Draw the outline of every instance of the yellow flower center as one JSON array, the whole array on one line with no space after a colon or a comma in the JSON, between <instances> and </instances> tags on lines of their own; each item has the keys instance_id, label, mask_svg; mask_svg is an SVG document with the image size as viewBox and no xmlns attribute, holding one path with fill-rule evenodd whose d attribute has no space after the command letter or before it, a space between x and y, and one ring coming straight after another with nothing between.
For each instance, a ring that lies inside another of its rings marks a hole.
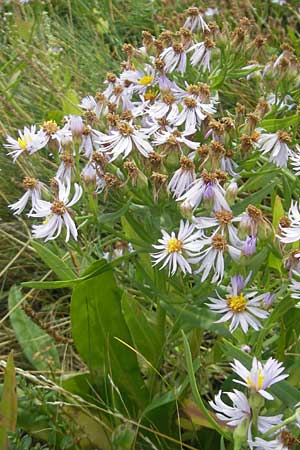
<instances>
[{"instance_id":1,"label":"yellow flower center","mask_svg":"<svg viewBox=\"0 0 300 450\"><path fill-rule=\"evenodd\" d=\"M248 377L246 381L249 388L253 387L258 390L260 390L261 389L263 385L264 377L260 370L259 369L257 380L257 386L253 385L253 383L251 379L251 377Z\"/></svg>"},{"instance_id":2,"label":"yellow flower center","mask_svg":"<svg viewBox=\"0 0 300 450\"><path fill-rule=\"evenodd\" d=\"M18 141L18 144L22 150L26 150L28 144L27 143L26 139L25 138L21 139L23 138L18 138L17 143Z\"/></svg>"},{"instance_id":3,"label":"yellow flower center","mask_svg":"<svg viewBox=\"0 0 300 450\"><path fill-rule=\"evenodd\" d=\"M182 241L179 240L175 238L173 238L169 240L167 244L167 249L168 253L178 252L181 251L182 247Z\"/></svg>"},{"instance_id":4,"label":"yellow flower center","mask_svg":"<svg viewBox=\"0 0 300 450\"><path fill-rule=\"evenodd\" d=\"M152 89L150 87L144 95L145 100L149 100L151 101L155 99L156 97L156 92Z\"/></svg>"},{"instance_id":5,"label":"yellow flower center","mask_svg":"<svg viewBox=\"0 0 300 450\"><path fill-rule=\"evenodd\" d=\"M149 75L147 75L139 79L139 84L144 85L144 86L148 85L152 83L154 79L154 77Z\"/></svg>"},{"instance_id":6,"label":"yellow flower center","mask_svg":"<svg viewBox=\"0 0 300 450\"><path fill-rule=\"evenodd\" d=\"M247 301L243 294L241 294L237 296L232 296L228 298L227 303L228 307L235 313L239 313L245 311L247 303Z\"/></svg>"}]
</instances>

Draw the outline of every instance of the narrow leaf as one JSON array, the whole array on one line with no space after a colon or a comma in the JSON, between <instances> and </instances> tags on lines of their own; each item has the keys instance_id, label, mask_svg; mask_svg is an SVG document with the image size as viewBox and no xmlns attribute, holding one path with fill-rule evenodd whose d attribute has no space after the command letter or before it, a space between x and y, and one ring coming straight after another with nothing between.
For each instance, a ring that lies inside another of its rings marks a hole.
<instances>
[{"instance_id":1,"label":"narrow leaf","mask_svg":"<svg viewBox=\"0 0 300 450\"><path fill-rule=\"evenodd\" d=\"M2 397L0 405L0 449L4 450L8 449L8 445L7 432L13 432L16 430L17 414L17 405L16 382L16 378L14 362L13 357L13 351L11 351L8 357L4 377L4 383L2 393Z\"/></svg>"},{"instance_id":2,"label":"narrow leaf","mask_svg":"<svg viewBox=\"0 0 300 450\"><path fill-rule=\"evenodd\" d=\"M28 317L21 307L15 308L22 297L21 291L17 286L13 286L10 290L8 304L11 312L10 317L11 323L19 343L26 357L37 370L54 370L60 368L59 356L53 339L43 330Z\"/></svg>"}]
</instances>

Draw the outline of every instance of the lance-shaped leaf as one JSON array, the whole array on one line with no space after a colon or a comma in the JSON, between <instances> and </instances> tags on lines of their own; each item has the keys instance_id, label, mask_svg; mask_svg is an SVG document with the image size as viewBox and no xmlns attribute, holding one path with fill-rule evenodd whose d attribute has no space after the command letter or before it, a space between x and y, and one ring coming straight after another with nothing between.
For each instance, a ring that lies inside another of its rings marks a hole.
<instances>
[{"instance_id":1,"label":"lance-shaped leaf","mask_svg":"<svg viewBox=\"0 0 300 450\"><path fill-rule=\"evenodd\" d=\"M4 383L2 393L2 397L0 405L0 449L3 450L9 449L8 448L7 432L14 432L16 428L17 416L17 403L16 382L16 378L14 362L13 357L13 352L11 352L8 357L5 372L4 379Z\"/></svg>"},{"instance_id":2,"label":"lance-shaped leaf","mask_svg":"<svg viewBox=\"0 0 300 450\"><path fill-rule=\"evenodd\" d=\"M129 397L138 407L143 407L148 397L146 387L141 375L131 336L121 310L121 292L118 288L112 270L108 270L99 275L77 284L73 291L71 303L71 312L72 332L76 348L90 369L92 377L92 382L99 385L100 381L110 384L115 390L115 386L121 395ZM124 341L127 345L120 343ZM106 264L103 260L102 265Z\"/></svg>"}]
</instances>

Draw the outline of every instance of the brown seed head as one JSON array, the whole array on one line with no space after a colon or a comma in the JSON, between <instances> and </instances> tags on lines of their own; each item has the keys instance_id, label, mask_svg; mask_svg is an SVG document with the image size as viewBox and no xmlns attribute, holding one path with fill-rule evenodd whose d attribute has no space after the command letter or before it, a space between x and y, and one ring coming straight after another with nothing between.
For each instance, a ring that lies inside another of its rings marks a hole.
<instances>
[{"instance_id":1,"label":"brown seed head","mask_svg":"<svg viewBox=\"0 0 300 450\"><path fill-rule=\"evenodd\" d=\"M59 128L54 120L51 120L43 122L42 127L43 131L48 135L51 135L57 132Z\"/></svg>"},{"instance_id":2,"label":"brown seed head","mask_svg":"<svg viewBox=\"0 0 300 450\"><path fill-rule=\"evenodd\" d=\"M111 72L108 72L106 76L106 80L110 83L115 83L117 79L117 78L115 74Z\"/></svg>"},{"instance_id":3,"label":"brown seed head","mask_svg":"<svg viewBox=\"0 0 300 450\"><path fill-rule=\"evenodd\" d=\"M220 234L215 234L212 238L212 247L217 250L223 252L227 250L227 242L225 238Z\"/></svg>"},{"instance_id":4,"label":"brown seed head","mask_svg":"<svg viewBox=\"0 0 300 450\"><path fill-rule=\"evenodd\" d=\"M251 204L246 208L247 213L251 219L255 221L256 222L262 221L263 219L263 215L262 211L258 208Z\"/></svg>"},{"instance_id":5,"label":"brown seed head","mask_svg":"<svg viewBox=\"0 0 300 450\"><path fill-rule=\"evenodd\" d=\"M210 150L212 155L218 158L224 155L225 153L225 149L223 145L218 142L214 141L212 141L210 145Z\"/></svg>"},{"instance_id":6,"label":"brown seed head","mask_svg":"<svg viewBox=\"0 0 300 450\"><path fill-rule=\"evenodd\" d=\"M204 40L204 44L206 48L210 49L215 47L216 46L215 42L210 39L206 37Z\"/></svg>"},{"instance_id":7,"label":"brown seed head","mask_svg":"<svg viewBox=\"0 0 300 450\"><path fill-rule=\"evenodd\" d=\"M24 189L29 190L35 189L38 184L38 180L36 178L30 177L25 177L23 180L23 185Z\"/></svg>"},{"instance_id":8,"label":"brown seed head","mask_svg":"<svg viewBox=\"0 0 300 450\"><path fill-rule=\"evenodd\" d=\"M63 153L60 157L60 158L64 163L67 166L72 166L74 164L74 160L73 156L69 153Z\"/></svg>"},{"instance_id":9,"label":"brown seed head","mask_svg":"<svg viewBox=\"0 0 300 450\"><path fill-rule=\"evenodd\" d=\"M117 128L123 136L128 136L132 134L134 130L133 129L127 122L121 121L117 123Z\"/></svg>"},{"instance_id":10,"label":"brown seed head","mask_svg":"<svg viewBox=\"0 0 300 450\"><path fill-rule=\"evenodd\" d=\"M279 224L282 228L286 228L290 227L291 223L292 223L290 219L286 216L282 216L279 220Z\"/></svg>"},{"instance_id":11,"label":"brown seed head","mask_svg":"<svg viewBox=\"0 0 300 450\"><path fill-rule=\"evenodd\" d=\"M193 161L188 158L184 156L182 156L180 160L180 165L182 169L189 172L193 172L195 168Z\"/></svg>"},{"instance_id":12,"label":"brown seed head","mask_svg":"<svg viewBox=\"0 0 300 450\"><path fill-rule=\"evenodd\" d=\"M174 52L179 54L184 52L184 47L182 43L175 43L173 46L173 48Z\"/></svg>"},{"instance_id":13,"label":"brown seed head","mask_svg":"<svg viewBox=\"0 0 300 450\"><path fill-rule=\"evenodd\" d=\"M162 100L162 101L168 105L169 105L173 104L176 100L176 99L172 93L170 93L163 95Z\"/></svg>"},{"instance_id":14,"label":"brown seed head","mask_svg":"<svg viewBox=\"0 0 300 450\"><path fill-rule=\"evenodd\" d=\"M191 109L196 107L197 105L197 101L192 97L185 97L183 101L183 102L187 107Z\"/></svg>"},{"instance_id":15,"label":"brown seed head","mask_svg":"<svg viewBox=\"0 0 300 450\"><path fill-rule=\"evenodd\" d=\"M233 216L231 212L224 209L223 209L220 211L215 213L215 215L217 219L221 225L225 225L230 224L233 218Z\"/></svg>"},{"instance_id":16,"label":"brown seed head","mask_svg":"<svg viewBox=\"0 0 300 450\"><path fill-rule=\"evenodd\" d=\"M292 449L297 443L297 439L287 430L283 430L280 434L280 440L283 445L289 449Z\"/></svg>"},{"instance_id":17,"label":"brown seed head","mask_svg":"<svg viewBox=\"0 0 300 450\"><path fill-rule=\"evenodd\" d=\"M286 132L284 131L278 131L277 134L278 137L280 141L281 141L285 143L290 143L292 139L290 135Z\"/></svg>"},{"instance_id":18,"label":"brown seed head","mask_svg":"<svg viewBox=\"0 0 300 450\"><path fill-rule=\"evenodd\" d=\"M64 202L63 202L59 200L54 200L50 208L53 213L61 216L64 215L67 210L66 206L65 206Z\"/></svg>"}]
</instances>

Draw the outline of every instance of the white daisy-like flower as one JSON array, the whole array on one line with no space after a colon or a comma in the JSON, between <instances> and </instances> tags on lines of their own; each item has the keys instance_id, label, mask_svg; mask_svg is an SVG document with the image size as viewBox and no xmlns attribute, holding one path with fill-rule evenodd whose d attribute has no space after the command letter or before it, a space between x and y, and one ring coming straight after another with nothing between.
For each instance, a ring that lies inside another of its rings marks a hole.
<instances>
[{"instance_id":1,"label":"white daisy-like flower","mask_svg":"<svg viewBox=\"0 0 300 450\"><path fill-rule=\"evenodd\" d=\"M202 102L199 98L195 98L195 96L187 96L183 98L182 105L182 110L174 120L172 125L179 126L185 124L185 130L194 129L199 129L204 119L209 115L215 114L216 110L213 103L206 103Z\"/></svg>"},{"instance_id":2,"label":"white daisy-like flower","mask_svg":"<svg viewBox=\"0 0 300 450\"><path fill-rule=\"evenodd\" d=\"M34 217L45 218L44 222L39 225L33 225L33 236L36 238L40 238L46 241L56 239L61 233L63 225L66 227L66 243L70 238L70 234L76 241L77 239L78 233L70 212L70 208L78 202L82 194L82 187L75 183L74 185L75 191L74 195L71 201L69 201L70 189L70 185L65 185L58 179L56 180L58 187L58 194L56 199L52 203L41 199L36 206L35 211L29 214L29 216Z\"/></svg>"},{"instance_id":3,"label":"white daisy-like flower","mask_svg":"<svg viewBox=\"0 0 300 450\"><path fill-rule=\"evenodd\" d=\"M148 141L148 135L145 130L137 128L125 121L120 121L117 125L116 129L112 131L110 135L103 134L96 142L102 146L100 151L107 152L111 155L111 161L113 161L121 155L123 155L123 160L130 154L134 147L145 157L149 157L149 153L153 152L153 149L151 145Z\"/></svg>"},{"instance_id":4,"label":"white daisy-like flower","mask_svg":"<svg viewBox=\"0 0 300 450\"><path fill-rule=\"evenodd\" d=\"M22 197L16 202L7 206L13 211L14 215L18 215L21 214L27 205L28 201L31 201L31 208L30 212L32 212L36 207L38 203L41 198L41 190L44 184L34 178L30 177L25 177L23 181L23 186L26 191Z\"/></svg>"},{"instance_id":5,"label":"white daisy-like flower","mask_svg":"<svg viewBox=\"0 0 300 450\"><path fill-rule=\"evenodd\" d=\"M162 262L161 270L168 265L169 270L169 274L174 275L178 268L179 267L185 275L187 273L192 273L192 269L190 265L202 247L202 243L198 240L201 235L201 231L195 232L195 227L187 221L185 223L181 220L177 238L174 231L170 234L163 230L162 231L162 238L158 240L159 244L152 246L159 251L151 254L151 256L154 262L154 266Z\"/></svg>"},{"instance_id":6,"label":"white daisy-like flower","mask_svg":"<svg viewBox=\"0 0 300 450\"><path fill-rule=\"evenodd\" d=\"M292 153L290 149L287 144L291 142L291 138L289 134L284 131L279 131L276 133L262 133L258 139L256 145L263 155L270 153L269 161L274 163L277 167L287 167L288 158Z\"/></svg>"},{"instance_id":7,"label":"white daisy-like flower","mask_svg":"<svg viewBox=\"0 0 300 450\"><path fill-rule=\"evenodd\" d=\"M167 72L172 72L177 69L182 75L185 73L187 59L186 52L182 43L175 43L174 45L163 50L164 51L160 54L160 58L164 61L165 65L164 69Z\"/></svg>"},{"instance_id":8,"label":"white daisy-like flower","mask_svg":"<svg viewBox=\"0 0 300 450\"><path fill-rule=\"evenodd\" d=\"M186 137L194 134L196 130L194 129L189 129L185 131L180 131L174 128L171 130L163 130L159 132L155 133L155 137L153 141L153 145L156 146L168 145L172 147L176 146L182 153L182 147L185 146L195 151L199 146L199 142L194 142Z\"/></svg>"},{"instance_id":9,"label":"white daisy-like flower","mask_svg":"<svg viewBox=\"0 0 300 450\"><path fill-rule=\"evenodd\" d=\"M223 235L228 236L229 240L232 244L237 246L242 247L244 243L238 237L238 231L232 223L240 222L240 217L234 217L231 211L227 209L222 209L219 211L215 211L212 217L193 217L193 221L198 229L204 230L207 229L214 228L213 233L214 234L218 233Z\"/></svg>"},{"instance_id":10,"label":"white daisy-like flower","mask_svg":"<svg viewBox=\"0 0 300 450\"><path fill-rule=\"evenodd\" d=\"M56 178L60 180L63 184L70 185L71 183L72 177L72 173L75 167L75 163L72 154L68 153L64 153L60 155L61 162L56 173Z\"/></svg>"},{"instance_id":11,"label":"white daisy-like flower","mask_svg":"<svg viewBox=\"0 0 300 450\"><path fill-rule=\"evenodd\" d=\"M231 401L234 406L229 406L221 399L222 391L219 392L215 397L214 401L209 401L211 408L216 411L216 416L220 421L225 422L229 426L233 427L237 427L240 423L246 420L250 420L251 416L251 409L247 397L241 392L235 389L234 388L233 392L225 392Z\"/></svg>"},{"instance_id":12,"label":"white daisy-like flower","mask_svg":"<svg viewBox=\"0 0 300 450\"><path fill-rule=\"evenodd\" d=\"M187 18L184 24L184 28L187 28L193 32L200 31L198 30L205 31L209 31L209 28L205 21L201 12L198 7L191 7L187 9ZM207 11L212 9L213 8L209 8ZM212 15L208 13L207 15Z\"/></svg>"},{"instance_id":13,"label":"white daisy-like flower","mask_svg":"<svg viewBox=\"0 0 300 450\"><path fill-rule=\"evenodd\" d=\"M108 96L109 101L119 107L120 105L123 111L132 110L134 106L134 105L131 100L132 95L133 91L131 87L125 87L121 84L116 83L114 87L110 96Z\"/></svg>"},{"instance_id":14,"label":"white daisy-like flower","mask_svg":"<svg viewBox=\"0 0 300 450\"><path fill-rule=\"evenodd\" d=\"M190 59L192 66L198 66L202 67L204 72L206 71L210 71L210 65L211 51L214 46L215 46L214 42L207 38L202 42L198 43L197 43L191 46L187 51L187 53L188 53L192 51L194 52Z\"/></svg>"},{"instance_id":15,"label":"white daisy-like flower","mask_svg":"<svg viewBox=\"0 0 300 450\"><path fill-rule=\"evenodd\" d=\"M213 276L211 282L220 284L224 276L224 253L227 252L236 263L241 255L241 249L229 244L224 236L220 234L214 234L209 237L203 237L199 240L201 240L204 248L199 254L196 261L201 263L199 269L196 270L195 273L202 273L201 283L205 281L209 275L212 270Z\"/></svg>"},{"instance_id":16,"label":"white daisy-like flower","mask_svg":"<svg viewBox=\"0 0 300 450\"><path fill-rule=\"evenodd\" d=\"M290 158L291 164L296 175L299 175L300 173L300 146L298 145L295 146L296 151L291 153L291 157Z\"/></svg>"},{"instance_id":17,"label":"white daisy-like flower","mask_svg":"<svg viewBox=\"0 0 300 450\"><path fill-rule=\"evenodd\" d=\"M231 365L234 371L243 381L237 380L233 380L237 383L247 387L249 389L258 393L268 400L272 400L275 398L265 389L267 389L274 384L283 380L289 376L281 373L285 370L282 363L270 357L264 365L255 358L253 358L251 370L248 370L240 361L236 360Z\"/></svg>"},{"instance_id":18,"label":"white daisy-like flower","mask_svg":"<svg viewBox=\"0 0 300 450\"><path fill-rule=\"evenodd\" d=\"M292 278L290 283L289 288L291 292L291 297L297 300L300 300L300 281L294 278ZM293 272L292 270L293 275L299 278L299 273L294 270ZM296 307L298 308L300 307L300 303L297 303Z\"/></svg>"},{"instance_id":19,"label":"white daisy-like flower","mask_svg":"<svg viewBox=\"0 0 300 450\"><path fill-rule=\"evenodd\" d=\"M278 437L275 438L270 441L265 441L267 440L257 437L256 437L254 441L252 441L248 442L251 447L251 448L255 448L259 450L290 450L296 443L296 439L288 432L284 430L283 430Z\"/></svg>"},{"instance_id":20,"label":"white daisy-like flower","mask_svg":"<svg viewBox=\"0 0 300 450\"><path fill-rule=\"evenodd\" d=\"M36 131L36 127L37 126L33 125L29 128L25 126L23 131L18 130L19 137L16 139L8 135L6 139L8 143L3 146L11 151L7 154L12 156L14 163L21 154L26 153L30 155L41 149L46 146L49 139L43 130Z\"/></svg>"},{"instance_id":21,"label":"white daisy-like flower","mask_svg":"<svg viewBox=\"0 0 300 450\"><path fill-rule=\"evenodd\" d=\"M82 99L80 104L79 105L81 108L95 113L95 114L98 119L104 110L105 110L106 106L108 100L105 94L100 92L96 94L96 98L90 95L85 97Z\"/></svg>"},{"instance_id":22,"label":"white daisy-like flower","mask_svg":"<svg viewBox=\"0 0 300 450\"><path fill-rule=\"evenodd\" d=\"M98 149L99 145L99 143L97 146L97 140L104 134L99 131L94 129L93 129L92 129L89 125L85 126L82 134L82 138L81 143L79 148L79 152L83 152L86 158L90 158L94 150Z\"/></svg>"},{"instance_id":23,"label":"white daisy-like flower","mask_svg":"<svg viewBox=\"0 0 300 450\"><path fill-rule=\"evenodd\" d=\"M203 171L201 178L196 180L191 187L187 192L177 199L177 201L186 201L190 204L192 208L196 208L203 202L213 202L213 209L216 211L221 211L222 209L230 211L230 208L225 198L225 191L219 182L218 178L218 174L214 172Z\"/></svg>"},{"instance_id":24,"label":"white daisy-like flower","mask_svg":"<svg viewBox=\"0 0 300 450\"><path fill-rule=\"evenodd\" d=\"M174 197L177 198L181 196L191 185L195 179L195 166L192 160L183 156L180 161L180 169L176 170L168 185L169 190L173 193Z\"/></svg>"},{"instance_id":25,"label":"white daisy-like flower","mask_svg":"<svg viewBox=\"0 0 300 450\"><path fill-rule=\"evenodd\" d=\"M155 75L155 70L150 64L146 64L143 70L139 69L133 70L127 70L123 71L120 77L121 82L125 85L129 82L132 84L132 88L133 92L136 92L140 94L144 94L148 88L154 86L157 82Z\"/></svg>"},{"instance_id":26,"label":"white daisy-like flower","mask_svg":"<svg viewBox=\"0 0 300 450\"><path fill-rule=\"evenodd\" d=\"M247 334L249 326L257 330L262 327L261 326L259 319L264 319L268 317L269 313L261 308L262 302L264 301L266 294L257 295L257 291L244 294L241 291L241 281L239 277L231 277L231 285L229 290L230 294L225 298L222 298L216 291L217 298L208 297L211 303L206 303L208 307L215 312L224 316L214 323L221 323L231 321L229 329L232 334L240 325L245 334L246 332Z\"/></svg>"},{"instance_id":27,"label":"white daisy-like flower","mask_svg":"<svg viewBox=\"0 0 300 450\"><path fill-rule=\"evenodd\" d=\"M175 120L179 112L177 101L175 97L172 93L166 93L163 95L150 106L148 110L149 115L154 119L160 119L164 117L170 122Z\"/></svg>"},{"instance_id":28,"label":"white daisy-like flower","mask_svg":"<svg viewBox=\"0 0 300 450\"><path fill-rule=\"evenodd\" d=\"M292 200L292 203L288 215L289 226L285 226L279 225L280 230L280 234L277 234L277 237L281 242L286 244L295 242L300 239L300 212L298 202Z\"/></svg>"}]
</instances>

